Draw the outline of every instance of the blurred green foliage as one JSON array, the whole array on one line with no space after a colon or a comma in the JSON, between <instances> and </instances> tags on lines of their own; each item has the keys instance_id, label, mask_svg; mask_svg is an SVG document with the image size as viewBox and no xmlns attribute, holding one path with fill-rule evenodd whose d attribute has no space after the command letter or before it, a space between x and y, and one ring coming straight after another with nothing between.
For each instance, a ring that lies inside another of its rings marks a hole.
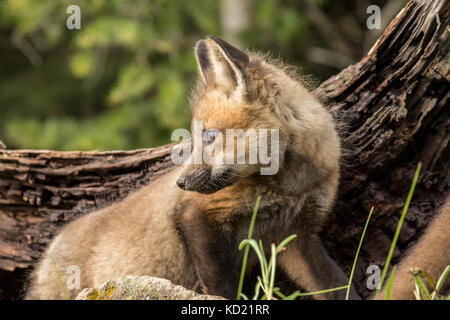
<instances>
[{"instance_id":1,"label":"blurred green foliage","mask_svg":"<svg viewBox=\"0 0 450 320\"><path fill-rule=\"evenodd\" d=\"M195 83L196 69L193 47L196 41L208 34L221 35L219 1L153 0L86 0L82 1L44 0L1 0L0 6L0 138L10 148L36 148L66 150L125 149L155 146L169 142L172 129L181 127L188 128L190 119L189 92ZM301 1L261 0L254 2L252 9L252 26L240 36L244 45L286 58L288 62L310 66L305 60L305 48L317 37L303 13ZM77 3L81 9L81 30L68 30L66 26L66 7ZM321 67L313 70L322 80L337 70ZM316 5L327 6L328 0L309 0Z\"/></svg>"}]
</instances>

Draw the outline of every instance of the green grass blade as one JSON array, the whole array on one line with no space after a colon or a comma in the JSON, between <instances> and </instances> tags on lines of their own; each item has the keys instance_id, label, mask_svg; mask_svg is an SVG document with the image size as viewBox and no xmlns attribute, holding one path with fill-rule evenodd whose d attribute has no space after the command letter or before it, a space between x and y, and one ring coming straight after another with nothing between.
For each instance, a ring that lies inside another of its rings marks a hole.
<instances>
[{"instance_id":1,"label":"green grass blade","mask_svg":"<svg viewBox=\"0 0 450 320\"><path fill-rule=\"evenodd\" d=\"M273 243L271 247L272 255L271 262L270 267L271 265L270 272L270 283L269 287L270 299L272 298L273 294L273 289L275 280L276 268L276 248L274 244Z\"/></svg>"},{"instance_id":2,"label":"green grass blade","mask_svg":"<svg viewBox=\"0 0 450 320\"><path fill-rule=\"evenodd\" d=\"M427 273L426 271L419 269L417 269L417 274L422 277L426 279L432 288L434 289L436 288L436 284L435 281L432 276Z\"/></svg>"},{"instance_id":3,"label":"green grass blade","mask_svg":"<svg viewBox=\"0 0 450 320\"><path fill-rule=\"evenodd\" d=\"M259 243L260 252L262 257L262 261L260 258L260 262L263 264L264 270L268 270L268 265L263 246L262 240L260 238Z\"/></svg>"},{"instance_id":4,"label":"green grass blade","mask_svg":"<svg viewBox=\"0 0 450 320\"><path fill-rule=\"evenodd\" d=\"M253 239L247 240L249 239L247 239L242 241L239 247L241 250L246 244L248 248L248 244L249 245L253 248L260 262L262 276L264 280L265 278L266 280L267 270L268 272L267 261L265 261L265 260L263 255L259 249L257 242Z\"/></svg>"},{"instance_id":5,"label":"green grass blade","mask_svg":"<svg viewBox=\"0 0 450 320\"><path fill-rule=\"evenodd\" d=\"M56 273L59 284L67 300L71 299L70 298L70 297L65 286L58 270L56 264L53 259L54 258L50 258L51 260L51 262Z\"/></svg>"},{"instance_id":6,"label":"green grass blade","mask_svg":"<svg viewBox=\"0 0 450 320\"><path fill-rule=\"evenodd\" d=\"M249 300L247 296L243 293L241 293L240 296L245 300Z\"/></svg>"},{"instance_id":7,"label":"green grass blade","mask_svg":"<svg viewBox=\"0 0 450 320\"><path fill-rule=\"evenodd\" d=\"M322 294L336 291L341 290L347 289L348 285L343 286L329 289L312 292L302 293L300 293L296 296L307 296L319 294Z\"/></svg>"},{"instance_id":8,"label":"green grass blade","mask_svg":"<svg viewBox=\"0 0 450 320\"><path fill-rule=\"evenodd\" d=\"M255 293L253 297L253 300L257 300L259 296L261 285L260 281L257 281L256 285L255 286Z\"/></svg>"},{"instance_id":9,"label":"green grass blade","mask_svg":"<svg viewBox=\"0 0 450 320\"><path fill-rule=\"evenodd\" d=\"M396 266L394 266L388 279L387 285L386 288L386 300L391 300L391 294L393 282L395 276L396 270Z\"/></svg>"},{"instance_id":10,"label":"green grass blade","mask_svg":"<svg viewBox=\"0 0 450 320\"><path fill-rule=\"evenodd\" d=\"M426 299L424 300L431 300L431 296L428 289L425 284L422 280L419 274L413 274L416 284L420 291L420 296L424 298Z\"/></svg>"},{"instance_id":11,"label":"green grass blade","mask_svg":"<svg viewBox=\"0 0 450 320\"><path fill-rule=\"evenodd\" d=\"M239 300L242 292L244 278L246 270L247 261L250 247L246 246L244 254L243 263L242 265L240 279L236 299ZM255 222L261 199L261 196L258 196L256 202L253 213L250 225L247 239L249 240L253 237L252 236L253 231Z\"/></svg>"},{"instance_id":12,"label":"green grass blade","mask_svg":"<svg viewBox=\"0 0 450 320\"><path fill-rule=\"evenodd\" d=\"M350 276L347 290L345 299L348 300L353 277L356 265L359 255L360 250L363 242L368 225L374 209L374 207L372 207L369 214L359 243L355 257Z\"/></svg>"},{"instance_id":13,"label":"green grass blade","mask_svg":"<svg viewBox=\"0 0 450 320\"><path fill-rule=\"evenodd\" d=\"M443 272L438 280L436 287L436 289L433 293L432 295L432 299L434 300L436 296L439 292L445 282L446 279L450 272L450 265L448 265Z\"/></svg>"},{"instance_id":14,"label":"green grass blade","mask_svg":"<svg viewBox=\"0 0 450 320\"><path fill-rule=\"evenodd\" d=\"M260 238L259 243L259 245L261 253L264 259L264 261L267 261L264 250L262 241Z\"/></svg>"},{"instance_id":15,"label":"green grass blade","mask_svg":"<svg viewBox=\"0 0 450 320\"><path fill-rule=\"evenodd\" d=\"M277 287L276 286L273 290L273 292L277 295L282 299L283 299L283 300L287 298L283 293L281 293L280 289Z\"/></svg>"},{"instance_id":16,"label":"green grass blade","mask_svg":"<svg viewBox=\"0 0 450 320\"><path fill-rule=\"evenodd\" d=\"M298 236L295 234L293 234L291 235L282 241L277 247L277 252L279 252L290 242Z\"/></svg>"},{"instance_id":17,"label":"green grass blade","mask_svg":"<svg viewBox=\"0 0 450 320\"><path fill-rule=\"evenodd\" d=\"M412 184L410 188L409 193L404 206L392 243L388 254L382 274L378 288L376 294L376 298L378 296L381 289L389 267L394 250L397 242L402 225L411 201L420 172L422 164L420 161L417 166Z\"/></svg>"},{"instance_id":18,"label":"green grass blade","mask_svg":"<svg viewBox=\"0 0 450 320\"><path fill-rule=\"evenodd\" d=\"M288 296L283 299L284 300L294 300L298 297L301 296L301 292L299 291L295 291L295 292Z\"/></svg>"}]
</instances>

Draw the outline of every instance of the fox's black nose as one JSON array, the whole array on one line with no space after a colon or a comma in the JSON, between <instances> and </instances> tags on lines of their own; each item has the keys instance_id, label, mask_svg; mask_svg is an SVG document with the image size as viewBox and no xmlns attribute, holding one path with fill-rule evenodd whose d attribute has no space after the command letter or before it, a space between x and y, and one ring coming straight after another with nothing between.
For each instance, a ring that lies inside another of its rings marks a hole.
<instances>
[{"instance_id":1,"label":"fox's black nose","mask_svg":"<svg viewBox=\"0 0 450 320\"><path fill-rule=\"evenodd\" d=\"M176 183L178 187L184 190L185 190L186 183L186 179L185 177L182 177L178 178L178 179Z\"/></svg>"}]
</instances>

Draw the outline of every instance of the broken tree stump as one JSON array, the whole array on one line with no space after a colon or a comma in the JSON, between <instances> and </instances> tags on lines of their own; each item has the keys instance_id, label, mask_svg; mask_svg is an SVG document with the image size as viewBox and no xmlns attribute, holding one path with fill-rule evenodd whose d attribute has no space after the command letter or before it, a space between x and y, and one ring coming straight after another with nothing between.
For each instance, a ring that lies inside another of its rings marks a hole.
<instances>
[{"instance_id":1,"label":"broken tree stump","mask_svg":"<svg viewBox=\"0 0 450 320\"><path fill-rule=\"evenodd\" d=\"M450 152L449 144L450 128L449 90L450 86L449 22L450 2L443 0L413 0L398 14L365 57L321 84L314 92L328 107L338 121L345 151L339 197L328 224L322 234L327 249L345 271L349 271L370 208L374 205L375 211L362 248L354 280L357 290L366 298L371 292L366 287L366 268L372 264L383 266L417 163L423 161L422 172L394 254L395 264L421 234L439 206L443 204L449 192ZM19 298L25 277L46 246L61 226L82 215L117 201L171 169L172 144L156 148L127 151L95 152L69 152L26 150L0 150L0 298Z\"/></svg>"}]
</instances>

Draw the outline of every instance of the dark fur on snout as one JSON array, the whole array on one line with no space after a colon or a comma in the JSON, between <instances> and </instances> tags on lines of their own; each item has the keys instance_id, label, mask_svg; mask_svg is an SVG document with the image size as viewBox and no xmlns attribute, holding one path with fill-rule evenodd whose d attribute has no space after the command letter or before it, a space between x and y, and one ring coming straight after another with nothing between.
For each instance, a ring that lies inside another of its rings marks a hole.
<instances>
[{"instance_id":1,"label":"dark fur on snout","mask_svg":"<svg viewBox=\"0 0 450 320\"><path fill-rule=\"evenodd\" d=\"M227 169L221 174L217 176L213 176L211 173L211 168L200 168L187 175L181 175L177 181L177 186L184 190L189 191L194 191L205 194L210 194L218 191L234 183L231 178L231 169Z\"/></svg>"}]
</instances>

